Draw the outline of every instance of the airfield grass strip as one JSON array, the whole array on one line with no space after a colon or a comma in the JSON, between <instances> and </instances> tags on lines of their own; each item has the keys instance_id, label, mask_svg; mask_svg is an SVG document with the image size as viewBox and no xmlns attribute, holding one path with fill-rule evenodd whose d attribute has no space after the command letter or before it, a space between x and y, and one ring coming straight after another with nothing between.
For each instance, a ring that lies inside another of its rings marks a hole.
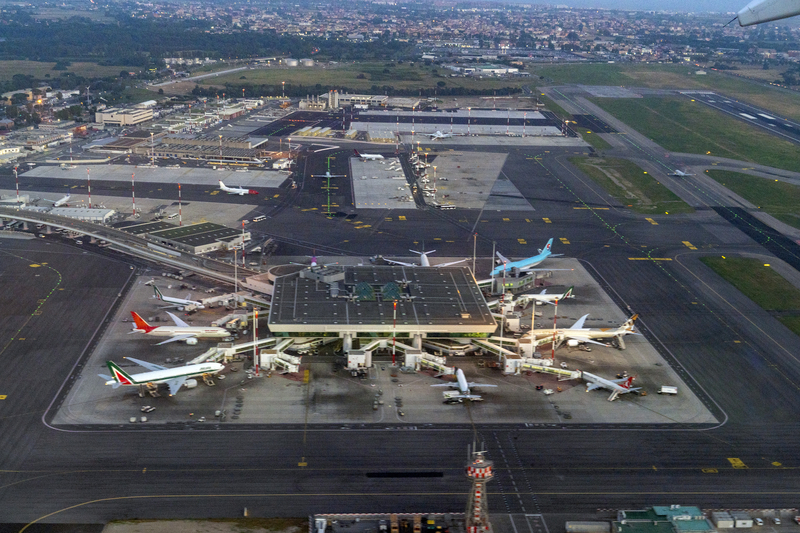
<instances>
[{"instance_id":1,"label":"airfield grass strip","mask_svg":"<svg viewBox=\"0 0 800 533\"><path fill-rule=\"evenodd\" d=\"M624 159L610 158L599 158L573 157L568 160L624 205L641 214L667 214L690 213L695 210L666 187L634 163Z\"/></svg>"},{"instance_id":2,"label":"airfield grass strip","mask_svg":"<svg viewBox=\"0 0 800 533\"><path fill-rule=\"evenodd\" d=\"M800 228L800 187L784 182L731 171L711 170L706 172L709 177L777 219L796 228Z\"/></svg>"},{"instance_id":3,"label":"airfield grass strip","mask_svg":"<svg viewBox=\"0 0 800 533\"><path fill-rule=\"evenodd\" d=\"M800 335L800 290L795 287L773 269L764 265L763 261L750 258L725 258L721 257L702 257L701 261L759 306L769 312L797 312L799 316L777 316L778 320L795 333Z\"/></svg>"},{"instance_id":4,"label":"airfield grass strip","mask_svg":"<svg viewBox=\"0 0 800 533\"><path fill-rule=\"evenodd\" d=\"M669 151L711 155L751 162L794 171L800 171L800 152L794 144L766 132L757 127L733 118L688 98L666 97L646 97L633 99L592 98L593 102Z\"/></svg>"}]
</instances>

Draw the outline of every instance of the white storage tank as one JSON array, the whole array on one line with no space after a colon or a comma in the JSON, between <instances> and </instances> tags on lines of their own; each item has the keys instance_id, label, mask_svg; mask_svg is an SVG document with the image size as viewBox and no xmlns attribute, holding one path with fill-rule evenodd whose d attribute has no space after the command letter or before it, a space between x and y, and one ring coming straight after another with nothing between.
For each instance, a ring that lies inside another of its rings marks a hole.
<instances>
[{"instance_id":1,"label":"white storage tank","mask_svg":"<svg viewBox=\"0 0 800 533\"><path fill-rule=\"evenodd\" d=\"M304 59L300 59L300 64L305 67L313 67L314 65L314 60L309 58L302 58Z\"/></svg>"},{"instance_id":2,"label":"white storage tank","mask_svg":"<svg viewBox=\"0 0 800 533\"><path fill-rule=\"evenodd\" d=\"M284 59L284 64L289 67L296 67L300 64L299 63L297 59L287 58L288 59Z\"/></svg>"},{"instance_id":3,"label":"white storage tank","mask_svg":"<svg viewBox=\"0 0 800 533\"><path fill-rule=\"evenodd\" d=\"M727 512L715 512L717 511L711 513L711 519L713 524L719 529L725 529L734 527L734 521L731 515Z\"/></svg>"}]
</instances>

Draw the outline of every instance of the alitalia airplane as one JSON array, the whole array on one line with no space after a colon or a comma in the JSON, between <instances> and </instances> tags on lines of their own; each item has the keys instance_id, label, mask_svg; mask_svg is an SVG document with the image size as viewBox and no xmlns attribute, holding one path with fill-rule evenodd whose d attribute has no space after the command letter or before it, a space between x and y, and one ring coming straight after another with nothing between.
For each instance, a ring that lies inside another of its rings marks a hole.
<instances>
[{"instance_id":1,"label":"alitalia airplane","mask_svg":"<svg viewBox=\"0 0 800 533\"><path fill-rule=\"evenodd\" d=\"M562 343L566 342L568 346L574 347L581 343L589 343L604 346L606 345L596 339L606 340L616 338L620 344L620 347L624 349L624 344L622 340L623 336L637 334L634 329L634 323L638 317L638 313L634 315L623 324L617 328L584 328L585 321L589 315L587 314L580 318L570 328L558 328L554 330L549 328L538 328L530 331L529 335L536 339L554 339L558 347Z\"/></svg>"},{"instance_id":2,"label":"alitalia airplane","mask_svg":"<svg viewBox=\"0 0 800 533\"><path fill-rule=\"evenodd\" d=\"M381 160L385 159L383 155L375 154L359 153L358 150L354 150L355 156L359 157L364 161L368 161Z\"/></svg>"},{"instance_id":3,"label":"alitalia airplane","mask_svg":"<svg viewBox=\"0 0 800 533\"><path fill-rule=\"evenodd\" d=\"M241 196L248 195L257 195L258 191L248 189L240 187L232 187L226 186L220 179L219 181L220 190L221 190L229 194L236 194Z\"/></svg>"},{"instance_id":4,"label":"alitalia airplane","mask_svg":"<svg viewBox=\"0 0 800 533\"><path fill-rule=\"evenodd\" d=\"M61 198L57 200L51 200L46 198L42 198L45 200L53 203L53 207L59 207L67 204L71 198L70 194L67 194Z\"/></svg>"},{"instance_id":5,"label":"alitalia airplane","mask_svg":"<svg viewBox=\"0 0 800 533\"><path fill-rule=\"evenodd\" d=\"M127 359L151 371L140 373L132 375L127 373L112 361L107 361L107 365L112 375L99 374L100 377L106 380L106 385L110 385L115 389L121 386L139 386L149 384L156 384L165 383L169 386L171 396L175 395L190 378L206 375L215 375L225 368L221 363L209 362L173 368L169 368L128 357Z\"/></svg>"},{"instance_id":6,"label":"alitalia airplane","mask_svg":"<svg viewBox=\"0 0 800 533\"><path fill-rule=\"evenodd\" d=\"M505 257L499 252L496 253L502 263L496 267L491 271L491 276L501 275L504 271L511 272L515 269L521 271L527 271L538 265L549 257L556 257L563 254L552 254L551 251L553 240L551 237L548 241L544 249L539 249L539 254L519 261L512 261Z\"/></svg>"},{"instance_id":7,"label":"alitalia airplane","mask_svg":"<svg viewBox=\"0 0 800 533\"><path fill-rule=\"evenodd\" d=\"M169 336L170 338L155 345L159 345L179 341L184 341L188 345L196 345L199 338L223 338L231 335L226 329L219 327L195 327L191 326L171 313L167 312L177 326L151 326L135 312L131 312L135 323L133 330L129 333L144 333L148 335L159 336Z\"/></svg>"},{"instance_id":8,"label":"alitalia airplane","mask_svg":"<svg viewBox=\"0 0 800 533\"><path fill-rule=\"evenodd\" d=\"M205 309L204 305L199 301L195 301L188 298L191 294L187 295L186 299L164 296L157 286L153 285L155 294L155 298L163 302L173 304L164 308L176 307L181 311L183 310L192 311L196 309Z\"/></svg>"}]
</instances>

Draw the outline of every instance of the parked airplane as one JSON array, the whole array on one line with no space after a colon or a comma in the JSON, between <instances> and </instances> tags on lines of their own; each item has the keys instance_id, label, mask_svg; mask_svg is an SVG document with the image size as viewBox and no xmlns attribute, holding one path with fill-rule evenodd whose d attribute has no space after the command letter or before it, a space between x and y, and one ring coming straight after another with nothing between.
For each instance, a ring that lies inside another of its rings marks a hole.
<instances>
[{"instance_id":1,"label":"parked airplane","mask_svg":"<svg viewBox=\"0 0 800 533\"><path fill-rule=\"evenodd\" d=\"M800 0L753 0L738 12L736 18L741 26L747 26L792 17L800 14Z\"/></svg>"},{"instance_id":2,"label":"parked airplane","mask_svg":"<svg viewBox=\"0 0 800 533\"><path fill-rule=\"evenodd\" d=\"M431 138L431 140L439 140L453 137L458 136L462 136L465 134L457 133L444 133L438 130L432 134L424 134Z\"/></svg>"},{"instance_id":3,"label":"parked airplane","mask_svg":"<svg viewBox=\"0 0 800 533\"><path fill-rule=\"evenodd\" d=\"M192 294L188 294L186 299L164 296L157 286L153 285L156 299L166 303L175 304L164 308L178 307L176 308L180 311L192 311L198 309L204 309L202 302L188 299Z\"/></svg>"},{"instance_id":4,"label":"parked airplane","mask_svg":"<svg viewBox=\"0 0 800 533\"><path fill-rule=\"evenodd\" d=\"M641 387L632 388L631 385L635 378L633 376L626 378L614 380L609 380L587 372L581 372L583 378L587 383L586 392L602 388L612 391L607 401L614 401L620 394L624 394L640 390Z\"/></svg>"},{"instance_id":5,"label":"parked airplane","mask_svg":"<svg viewBox=\"0 0 800 533\"><path fill-rule=\"evenodd\" d=\"M358 150L354 150L355 156L359 157L363 161L368 161L381 160L385 159L383 155L375 154L359 153Z\"/></svg>"},{"instance_id":6,"label":"parked airplane","mask_svg":"<svg viewBox=\"0 0 800 533\"><path fill-rule=\"evenodd\" d=\"M546 328L540 328L532 330L529 334L535 339L554 339L556 343L556 349L561 343L566 342L568 346L574 347L581 343L590 343L605 346L605 344L595 339L609 339L616 338L621 349L625 348L624 342L622 338L626 335L637 334L634 330L634 322L638 318L638 314L634 315L618 328L605 328L595 329L583 327L586 320L589 315L585 314L574 325L569 328L558 328L554 330Z\"/></svg>"},{"instance_id":7,"label":"parked airplane","mask_svg":"<svg viewBox=\"0 0 800 533\"><path fill-rule=\"evenodd\" d=\"M170 338L157 344L160 345L177 341L184 341L188 345L196 345L199 338L221 338L230 336L230 334L226 329L219 327L196 327L190 326L172 313L167 312L177 326L152 326L145 321L135 312L131 312L135 323L133 330L129 333L135 333L139 332L155 336L170 336Z\"/></svg>"},{"instance_id":8,"label":"parked airplane","mask_svg":"<svg viewBox=\"0 0 800 533\"><path fill-rule=\"evenodd\" d=\"M433 250L425 252L421 252L413 250L409 250L413 252L420 255L420 264L402 262L394 260L386 259L384 260L387 262L404 266L415 267L419 266L426 267L442 267L451 266L468 260L464 259L457 261L433 265L432 266L429 260L428 255L433 253L437 250Z\"/></svg>"},{"instance_id":9,"label":"parked airplane","mask_svg":"<svg viewBox=\"0 0 800 533\"><path fill-rule=\"evenodd\" d=\"M53 203L53 207L59 207L65 205L69 202L70 198L70 194L67 194L61 198L57 200L51 200L46 198L42 198L45 200Z\"/></svg>"},{"instance_id":10,"label":"parked airplane","mask_svg":"<svg viewBox=\"0 0 800 533\"><path fill-rule=\"evenodd\" d=\"M224 184L220 179L219 181L219 186L221 190L229 194L237 194L241 196L248 195L257 195L258 191L248 189L241 187L229 187Z\"/></svg>"},{"instance_id":11,"label":"parked airplane","mask_svg":"<svg viewBox=\"0 0 800 533\"><path fill-rule=\"evenodd\" d=\"M516 269L520 272L530 270L542 262L549 257L556 257L563 254L552 254L551 251L553 240L551 237L548 241L544 249L539 249L539 254L519 261L512 261L505 257L499 251L496 256L501 260L502 264L494 268L491 272L491 276L495 276L503 273L503 271L510 272Z\"/></svg>"},{"instance_id":12,"label":"parked airplane","mask_svg":"<svg viewBox=\"0 0 800 533\"><path fill-rule=\"evenodd\" d=\"M191 387L196 385L196 381L189 378L207 375L215 375L224 369L224 364L209 362L173 368L169 368L128 357L127 359L151 371L130 375L112 361L107 361L107 365L112 375L97 374L106 381L106 385L110 385L115 389L121 386L141 386L141 385L166 383L170 390L170 396L175 395L185 383Z\"/></svg>"},{"instance_id":13,"label":"parked airplane","mask_svg":"<svg viewBox=\"0 0 800 533\"><path fill-rule=\"evenodd\" d=\"M547 303L548 304L554 305L556 300L561 301L574 298L573 289L575 287L569 287L565 292L559 295L557 294L547 294L544 288L539 294L530 294L524 295L525 298L533 300L539 305Z\"/></svg>"},{"instance_id":14,"label":"parked airplane","mask_svg":"<svg viewBox=\"0 0 800 533\"><path fill-rule=\"evenodd\" d=\"M447 400L456 399L465 399L473 401L482 401L482 397L480 395L472 394L469 388L480 387L497 387L497 385L476 383L467 381L463 372L460 368L456 368L456 383L446 383L430 385L433 387L450 387L459 391L459 394L445 393Z\"/></svg>"},{"instance_id":15,"label":"parked airplane","mask_svg":"<svg viewBox=\"0 0 800 533\"><path fill-rule=\"evenodd\" d=\"M694 174L686 173L680 170L676 169L673 173L668 174L669 176L680 177L694 176Z\"/></svg>"}]
</instances>

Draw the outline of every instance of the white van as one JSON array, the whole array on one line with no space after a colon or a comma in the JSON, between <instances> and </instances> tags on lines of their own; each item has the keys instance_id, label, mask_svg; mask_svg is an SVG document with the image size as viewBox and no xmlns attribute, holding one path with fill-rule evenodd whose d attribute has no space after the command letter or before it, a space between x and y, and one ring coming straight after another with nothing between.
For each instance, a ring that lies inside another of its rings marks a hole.
<instances>
[{"instance_id":1,"label":"white van","mask_svg":"<svg viewBox=\"0 0 800 533\"><path fill-rule=\"evenodd\" d=\"M658 394L660 394L677 395L678 391L678 388L674 386L661 386L658 392Z\"/></svg>"}]
</instances>

